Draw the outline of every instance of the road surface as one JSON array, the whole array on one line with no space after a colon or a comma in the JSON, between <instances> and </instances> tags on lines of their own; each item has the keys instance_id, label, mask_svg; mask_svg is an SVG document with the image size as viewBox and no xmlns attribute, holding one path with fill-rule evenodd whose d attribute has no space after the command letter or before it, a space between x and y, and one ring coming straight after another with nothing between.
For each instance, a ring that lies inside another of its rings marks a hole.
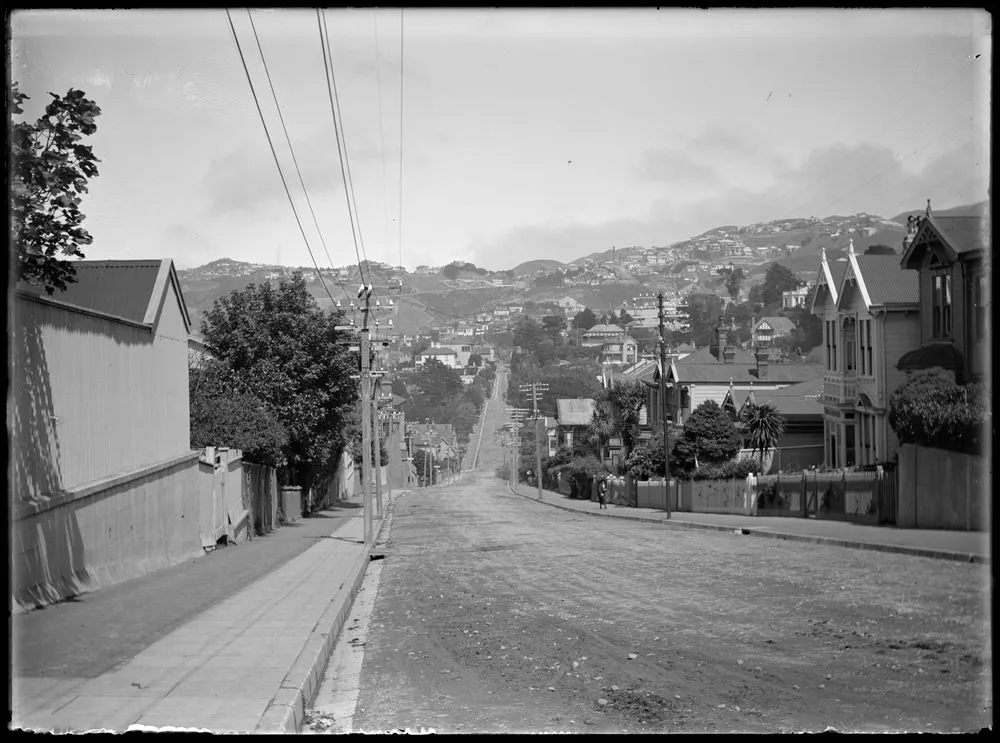
<instances>
[{"instance_id":1,"label":"road surface","mask_svg":"<svg viewBox=\"0 0 1000 743\"><path fill-rule=\"evenodd\" d=\"M313 731L337 732L434 729L438 732L686 732L913 731L976 731L992 723L988 566L667 527L568 513L510 493L491 472L502 457L495 438L501 404L488 406L478 469L454 485L415 490L397 501L381 561L369 577L315 700Z\"/></svg>"}]
</instances>

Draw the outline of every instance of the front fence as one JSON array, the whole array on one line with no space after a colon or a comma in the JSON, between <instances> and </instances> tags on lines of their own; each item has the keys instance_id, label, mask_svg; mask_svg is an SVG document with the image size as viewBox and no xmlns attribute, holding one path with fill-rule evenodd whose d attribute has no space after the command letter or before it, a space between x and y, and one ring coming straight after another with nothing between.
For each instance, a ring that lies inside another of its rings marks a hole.
<instances>
[{"instance_id":1,"label":"front fence","mask_svg":"<svg viewBox=\"0 0 1000 743\"><path fill-rule=\"evenodd\" d=\"M873 524L895 524L898 506L897 472L878 469L871 471L853 471L841 470L829 472L809 471L793 474L751 476L748 480L755 515L801 517L848 521Z\"/></svg>"}]
</instances>

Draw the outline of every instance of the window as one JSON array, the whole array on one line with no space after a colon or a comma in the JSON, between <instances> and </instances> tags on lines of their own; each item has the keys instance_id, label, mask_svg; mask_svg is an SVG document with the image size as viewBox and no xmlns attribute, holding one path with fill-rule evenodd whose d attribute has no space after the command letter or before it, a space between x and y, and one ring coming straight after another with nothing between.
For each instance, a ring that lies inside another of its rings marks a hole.
<instances>
[{"instance_id":1,"label":"window","mask_svg":"<svg viewBox=\"0 0 1000 743\"><path fill-rule=\"evenodd\" d=\"M863 320L859 322L859 349L858 358L859 374L866 376L873 376L872 328L872 320L868 320Z\"/></svg>"},{"instance_id":2,"label":"window","mask_svg":"<svg viewBox=\"0 0 1000 743\"><path fill-rule=\"evenodd\" d=\"M845 370L852 373L855 369L856 341L856 328L855 321L851 318L845 318L842 325L843 331L845 358Z\"/></svg>"},{"instance_id":3,"label":"window","mask_svg":"<svg viewBox=\"0 0 1000 743\"><path fill-rule=\"evenodd\" d=\"M932 280L932 338L943 338L950 337L952 329L951 324L951 275L942 273L933 275Z\"/></svg>"},{"instance_id":4,"label":"window","mask_svg":"<svg viewBox=\"0 0 1000 743\"><path fill-rule=\"evenodd\" d=\"M974 323L974 328L975 338L979 340L985 337L986 326L988 314L987 309L988 305L987 294L986 279L985 275L980 275L973 278L973 297L975 318Z\"/></svg>"}]
</instances>

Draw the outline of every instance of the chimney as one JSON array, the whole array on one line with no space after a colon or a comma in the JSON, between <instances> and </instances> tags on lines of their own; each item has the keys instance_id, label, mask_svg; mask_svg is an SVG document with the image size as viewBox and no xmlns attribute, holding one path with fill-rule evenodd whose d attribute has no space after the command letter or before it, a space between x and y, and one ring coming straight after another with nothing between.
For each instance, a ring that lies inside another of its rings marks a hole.
<instances>
[{"instance_id":1,"label":"chimney","mask_svg":"<svg viewBox=\"0 0 1000 743\"><path fill-rule=\"evenodd\" d=\"M765 346L759 346L755 349L756 367L756 375L759 380L766 380L768 377L769 348Z\"/></svg>"},{"instance_id":2,"label":"chimney","mask_svg":"<svg viewBox=\"0 0 1000 743\"><path fill-rule=\"evenodd\" d=\"M717 321L713 338L710 348L710 352L717 360L721 361L725 360L723 354L726 343L726 334L721 315Z\"/></svg>"}]
</instances>

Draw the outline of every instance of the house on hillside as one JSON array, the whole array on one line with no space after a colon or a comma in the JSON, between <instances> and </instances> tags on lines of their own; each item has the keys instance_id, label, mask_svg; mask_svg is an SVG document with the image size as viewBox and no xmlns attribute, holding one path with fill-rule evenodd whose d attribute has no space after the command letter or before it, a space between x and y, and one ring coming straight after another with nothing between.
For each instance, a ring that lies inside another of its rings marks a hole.
<instances>
[{"instance_id":1,"label":"house on hillside","mask_svg":"<svg viewBox=\"0 0 1000 743\"><path fill-rule=\"evenodd\" d=\"M934 216L928 207L925 216L911 218L900 266L918 276L920 315L920 344L908 350L897 362L898 369L905 371L940 366L954 371L959 382L987 381L990 373L989 268L986 262L989 224L986 218L978 216Z\"/></svg>"},{"instance_id":2,"label":"house on hillside","mask_svg":"<svg viewBox=\"0 0 1000 743\"><path fill-rule=\"evenodd\" d=\"M452 369L462 368L458 361L458 357L456 353L452 348L430 347L419 353L416 358L416 366L421 367L430 360L435 360Z\"/></svg>"},{"instance_id":3,"label":"house on hillside","mask_svg":"<svg viewBox=\"0 0 1000 743\"><path fill-rule=\"evenodd\" d=\"M602 346L606 340L610 339L619 338L625 335L625 330L621 327L617 325L607 324L598 324L593 326L582 335L581 345L588 346Z\"/></svg>"},{"instance_id":4,"label":"house on hillside","mask_svg":"<svg viewBox=\"0 0 1000 743\"><path fill-rule=\"evenodd\" d=\"M841 265L830 265L824 249L821 256L812 313L823 319L825 438L825 464L834 467L848 467L860 464L871 464L889 459L898 451L898 441L886 419L889 397L904 379L904 372L895 367L901 356L920 343L919 287L917 272L904 270L897 255L855 254L853 240L849 246L847 260Z\"/></svg>"},{"instance_id":5,"label":"house on hillside","mask_svg":"<svg viewBox=\"0 0 1000 743\"><path fill-rule=\"evenodd\" d=\"M810 286L803 286L796 289L786 291L782 293L782 305L783 309L787 310L804 307L810 290Z\"/></svg>"},{"instance_id":6,"label":"house on hillside","mask_svg":"<svg viewBox=\"0 0 1000 743\"><path fill-rule=\"evenodd\" d=\"M557 414L556 419L559 429L559 446L573 447L574 441L586 440L587 432L592 420L596 402L591 398L577 398L575 399L557 399Z\"/></svg>"},{"instance_id":7,"label":"house on hillside","mask_svg":"<svg viewBox=\"0 0 1000 743\"><path fill-rule=\"evenodd\" d=\"M601 364L633 364L638 358L638 344L634 339L627 335L608 339L604 341L601 351Z\"/></svg>"},{"instance_id":8,"label":"house on hillside","mask_svg":"<svg viewBox=\"0 0 1000 743\"><path fill-rule=\"evenodd\" d=\"M761 345L770 346L777 338L791 336L796 328L795 323L787 317L773 316L775 317L762 317L752 325L752 343L756 346Z\"/></svg>"}]
</instances>

